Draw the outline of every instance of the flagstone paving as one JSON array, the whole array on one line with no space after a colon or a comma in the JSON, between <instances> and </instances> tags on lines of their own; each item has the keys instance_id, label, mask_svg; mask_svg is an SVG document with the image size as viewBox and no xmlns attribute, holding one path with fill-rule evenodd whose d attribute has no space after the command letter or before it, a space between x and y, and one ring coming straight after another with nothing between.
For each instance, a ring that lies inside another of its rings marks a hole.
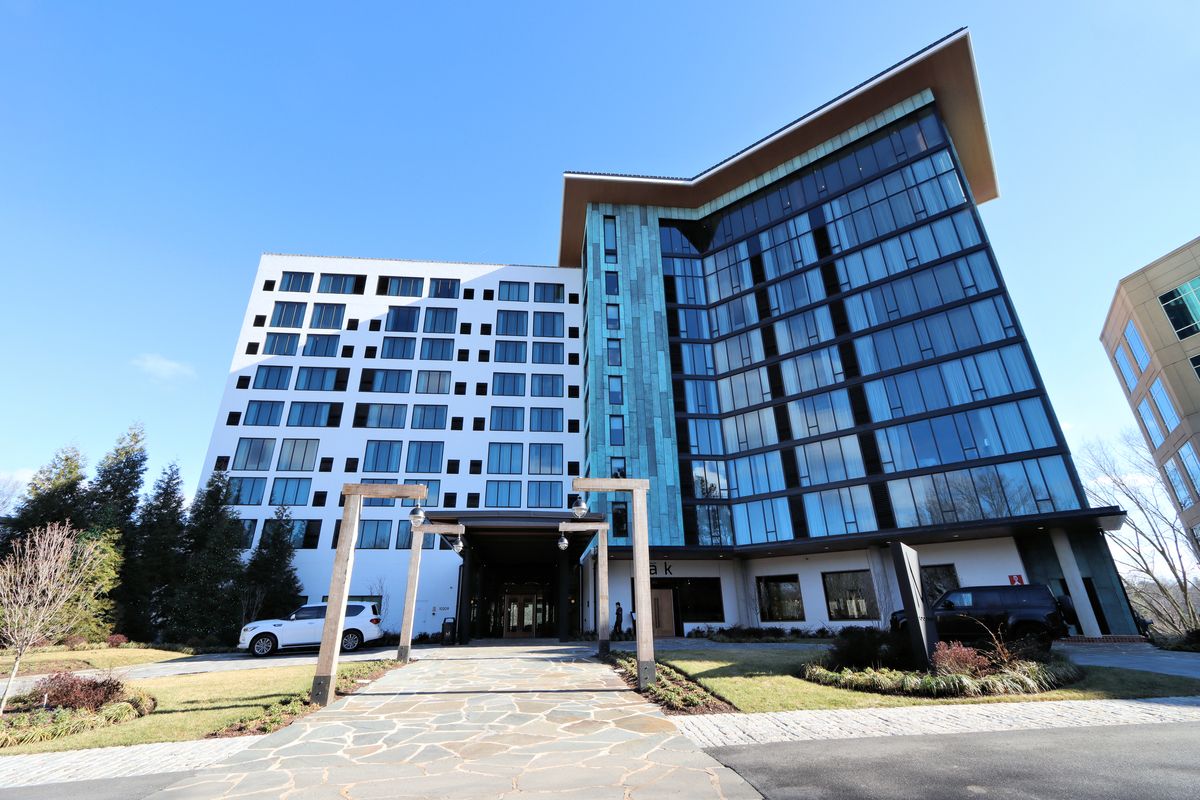
<instances>
[{"instance_id":1,"label":"flagstone paving","mask_svg":"<svg viewBox=\"0 0 1200 800\"><path fill-rule=\"evenodd\" d=\"M421 660L387 674L366 689L255 743L236 754L154 795L161 800L222 797L367 800L374 798L630 798L759 798L758 792L679 733L672 721L628 688L610 668L590 658L591 648L539 644L436 649L418 654Z\"/></svg>"}]
</instances>

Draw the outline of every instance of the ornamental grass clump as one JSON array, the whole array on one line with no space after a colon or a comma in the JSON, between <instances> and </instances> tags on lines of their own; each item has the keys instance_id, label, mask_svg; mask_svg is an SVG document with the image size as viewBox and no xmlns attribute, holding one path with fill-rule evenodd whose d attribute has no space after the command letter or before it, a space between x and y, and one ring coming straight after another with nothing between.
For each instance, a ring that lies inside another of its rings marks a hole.
<instances>
[{"instance_id":1,"label":"ornamental grass clump","mask_svg":"<svg viewBox=\"0 0 1200 800\"><path fill-rule=\"evenodd\" d=\"M127 722L152 713L158 704L153 696L140 689L127 690L120 681L110 677L98 679L77 676L67 673L56 673L40 680L31 691L13 699L13 712L0 717L0 749L25 744L44 742L111 725Z\"/></svg>"}]
</instances>

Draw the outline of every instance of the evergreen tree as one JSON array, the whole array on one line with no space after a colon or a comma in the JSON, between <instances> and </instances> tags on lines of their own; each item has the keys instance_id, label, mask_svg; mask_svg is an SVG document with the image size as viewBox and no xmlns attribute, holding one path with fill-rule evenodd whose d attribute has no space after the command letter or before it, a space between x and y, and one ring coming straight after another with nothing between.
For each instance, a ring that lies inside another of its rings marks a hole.
<instances>
[{"instance_id":1,"label":"evergreen tree","mask_svg":"<svg viewBox=\"0 0 1200 800\"><path fill-rule=\"evenodd\" d=\"M98 466L95 478L88 487L92 524L91 531L105 536L115 547L106 547L104 551L109 568L119 567L111 588L102 597L105 615L111 623L114 612L122 632L129 627L132 599L127 588L137 582L140 560L129 558L130 551L137 550L135 517L146 466L147 457L144 444L144 431L140 424L134 424L119 438L113 449L103 457ZM110 563L114 556L121 558L119 565Z\"/></svg>"},{"instance_id":2,"label":"evergreen tree","mask_svg":"<svg viewBox=\"0 0 1200 800\"><path fill-rule=\"evenodd\" d=\"M173 593L166 632L173 640L227 643L235 642L240 629L242 585L245 571L241 558L243 526L235 511L228 504L231 499L229 481L224 472L214 472L193 503L184 535L184 569Z\"/></svg>"},{"instance_id":3,"label":"evergreen tree","mask_svg":"<svg viewBox=\"0 0 1200 800\"><path fill-rule=\"evenodd\" d=\"M273 519L265 521L261 535L246 568L243 610L243 624L256 619L280 618L294 610L302 601L301 585L293 565L294 547L292 536L294 523L288 507L281 505L276 507Z\"/></svg>"},{"instance_id":4,"label":"evergreen tree","mask_svg":"<svg viewBox=\"0 0 1200 800\"><path fill-rule=\"evenodd\" d=\"M123 580L124 614L124 634L138 641L162 641L162 627L167 618L174 590L183 573L184 541L186 518L181 476L177 465L171 464L165 468L142 504L133 533L127 541L125 576Z\"/></svg>"},{"instance_id":5,"label":"evergreen tree","mask_svg":"<svg viewBox=\"0 0 1200 800\"><path fill-rule=\"evenodd\" d=\"M112 598L113 591L119 584L123 558L119 534L117 530L92 528L78 534L81 542L93 542L95 546L95 558L91 561L85 581L87 585L95 587L95 591L86 593L71 603L74 622L68 634L82 636L91 642L100 642L113 632L115 604Z\"/></svg>"},{"instance_id":6,"label":"evergreen tree","mask_svg":"<svg viewBox=\"0 0 1200 800\"><path fill-rule=\"evenodd\" d=\"M49 524L69 522L75 529L85 529L91 525L90 505L86 489L83 457L76 447L63 447L56 452L50 462L38 470L30 481L26 494L17 508L10 526L18 535Z\"/></svg>"}]
</instances>

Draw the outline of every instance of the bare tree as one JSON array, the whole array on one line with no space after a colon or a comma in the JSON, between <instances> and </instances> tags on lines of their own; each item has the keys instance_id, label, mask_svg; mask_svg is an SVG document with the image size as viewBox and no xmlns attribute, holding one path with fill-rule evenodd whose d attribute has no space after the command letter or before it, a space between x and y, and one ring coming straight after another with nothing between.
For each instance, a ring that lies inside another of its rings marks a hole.
<instances>
[{"instance_id":1,"label":"bare tree","mask_svg":"<svg viewBox=\"0 0 1200 800\"><path fill-rule=\"evenodd\" d=\"M95 576L97 563L100 556L96 542L82 539L69 523L52 523L14 541L10 552L0 563L0 642L13 656L13 666L0 701L0 716L4 712L21 660L30 647L40 640L54 640L66 633L76 621L74 612L81 604L93 600L102 588Z\"/></svg>"},{"instance_id":2,"label":"bare tree","mask_svg":"<svg viewBox=\"0 0 1200 800\"><path fill-rule=\"evenodd\" d=\"M381 577L376 579L368 586L368 594L379 597L378 610L380 618L385 618L390 604L390 598L385 579Z\"/></svg>"},{"instance_id":3,"label":"bare tree","mask_svg":"<svg viewBox=\"0 0 1200 800\"><path fill-rule=\"evenodd\" d=\"M1200 628L1200 548L1195 538L1182 523L1167 494L1156 465L1141 436L1134 431L1126 431L1115 445L1095 441L1085 448L1081 463L1088 495L1093 504L1122 506L1128 513L1123 529L1108 537L1133 605L1165 633L1178 634Z\"/></svg>"}]
</instances>

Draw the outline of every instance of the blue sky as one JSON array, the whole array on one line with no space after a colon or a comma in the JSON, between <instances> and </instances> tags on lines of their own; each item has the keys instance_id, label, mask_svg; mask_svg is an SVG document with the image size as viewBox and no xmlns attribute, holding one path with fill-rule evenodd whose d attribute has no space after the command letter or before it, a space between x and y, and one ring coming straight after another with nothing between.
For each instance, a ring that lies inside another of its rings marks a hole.
<instances>
[{"instance_id":1,"label":"blue sky","mask_svg":"<svg viewBox=\"0 0 1200 800\"><path fill-rule=\"evenodd\" d=\"M191 487L197 479L260 252L555 264L564 169L677 175L694 174L963 24L971 28L1001 191L981 212L1019 313L1073 447L1134 424L1097 338L1116 279L1200 234L1200 105L1195 102L1200 63L1200 5L1129 3L608 3L401 4L213 3L46 3L0 0L0 375L0 475L27 475L63 444L79 445L93 464L131 421L147 426L152 476L174 459Z\"/></svg>"}]
</instances>

